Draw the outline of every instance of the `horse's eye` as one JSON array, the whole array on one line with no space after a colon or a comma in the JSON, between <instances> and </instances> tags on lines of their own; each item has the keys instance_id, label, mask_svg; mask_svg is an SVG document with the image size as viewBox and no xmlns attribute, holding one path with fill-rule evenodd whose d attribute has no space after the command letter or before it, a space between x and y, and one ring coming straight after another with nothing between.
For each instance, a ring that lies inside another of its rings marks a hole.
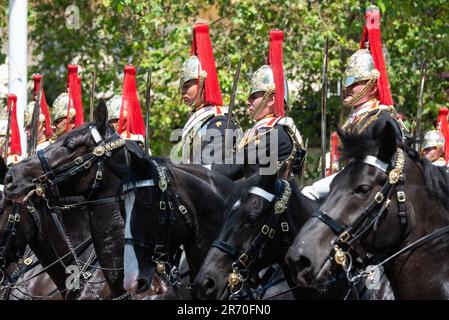
<instances>
[{"instance_id":1,"label":"horse's eye","mask_svg":"<svg viewBox=\"0 0 449 320\"><path fill-rule=\"evenodd\" d=\"M251 215L248 215L245 221L245 224L250 225L252 225L258 222L259 221L259 217L249 214Z\"/></svg>"},{"instance_id":2,"label":"horse's eye","mask_svg":"<svg viewBox=\"0 0 449 320\"><path fill-rule=\"evenodd\" d=\"M359 194L366 195L372 190L372 187L368 185L361 185L356 188L355 192Z\"/></svg>"},{"instance_id":3,"label":"horse's eye","mask_svg":"<svg viewBox=\"0 0 449 320\"><path fill-rule=\"evenodd\" d=\"M75 150L76 146L76 145L75 141L71 140L69 140L64 143L64 147L70 150L71 151Z\"/></svg>"}]
</instances>

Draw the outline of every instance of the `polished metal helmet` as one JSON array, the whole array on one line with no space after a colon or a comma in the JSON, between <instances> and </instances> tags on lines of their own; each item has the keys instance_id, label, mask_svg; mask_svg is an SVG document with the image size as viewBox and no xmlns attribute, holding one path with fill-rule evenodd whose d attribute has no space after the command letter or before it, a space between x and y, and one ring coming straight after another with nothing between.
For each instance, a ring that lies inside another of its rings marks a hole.
<instances>
[{"instance_id":1,"label":"polished metal helmet","mask_svg":"<svg viewBox=\"0 0 449 320\"><path fill-rule=\"evenodd\" d=\"M185 82L192 80L200 80L200 83L203 83L205 78L207 77L207 72L202 69L201 64L197 56L193 55L187 60L183 63L181 70L181 72L179 84L179 90L181 91L183 86Z\"/></svg>"},{"instance_id":2,"label":"polished metal helmet","mask_svg":"<svg viewBox=\"0 0 449 320\"><path fill-rule=\"evenodd\" d=\"M264 65L256 70L251 77L251 83L250 92L249 96L257 92L267 92L269 91L274 92L275 88L274 76L271 67L268 65ZM287 106L289 98L287 82L284 75L284 99Z\"/></svg>"},{"instance_id":3,"label":"polished metal helmet","mask_svg":"<svg viewBox=\"0 0 449 320\"><path fill-rule=\"evenodd\" d=\"M349 58L349 62L344 74L343 83L344 87L348 87L358 82L367 80L371 80L373 81L378 79L381 73L375 68L372 56L369 50L365 49L359 49Z\"/></svg>"},{"instance_id":4,"label":"polished metal helmet","mask_svg":"<svg viewBox=\"0 0 449 320\"><path fill-rule=\"evenodd\" d=\"M61 118L67 117L68 106L69 102L69 97L68 93L64 92L59 95L54 101L51 113L52 115L52 119L53 123L57 120ZM76 114L76 111L74 107L72 101L72 106L70 109L70 119L74 118Z\"/></svg>"},{"instance_id":5,"label":"polished metal helmet","mask_svg":"<svg viewBox=\"0 0 449 320\"><path fill-rule=\"evenodd\" d=\"M107 101L106 105L108 113L108 120L116 120L120 118L120 111L122 103L122 96L120 95L114 95L112 98ZM124 109L124 115L126 118L127 113L126 109L125 111Z\"/></svg>"},{"instance_id":6,"label":"polished metal helmet","mask_svg":"<svg viewBox=\"0 0 449 320\"><path fill-rule=\"evenodd\" d=\"M32 125L31 124L34 109L35 105L35 101L30 101L27 106L24 112L24 127L26 128ZM45 117L41 110L39 110L39 116L38 121L41 123L45 121Z\"/></svg>"},{"instance_id":7,"label":"polished metal helmet","mask_svg":"<svg viewBox=\"0 0 449 320\"><path fill-rule=\"evenodd\" d=\"M428 148L435 147L438 149L443 148L445 144L445 140L444 137L439 131L435 130L432 130L425 133L423 144L422 148L423 150Z\"/></svg>"}]
</instances>

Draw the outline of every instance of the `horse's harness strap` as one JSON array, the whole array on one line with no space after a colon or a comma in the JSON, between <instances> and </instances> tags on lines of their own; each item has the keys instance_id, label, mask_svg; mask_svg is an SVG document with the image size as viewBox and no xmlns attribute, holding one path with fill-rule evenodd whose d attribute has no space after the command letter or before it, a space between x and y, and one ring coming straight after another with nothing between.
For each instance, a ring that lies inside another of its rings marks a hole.
<instances>
[{"instance_id":1,"label":"horse's harness strap","mask_svg":"<svg viewBox=\"0 0 449 320\"><path fill-rule=\"evenodd\" d=\"M248 192L253 194L258 195L265 199L269 202L271 203L276 197L275 195L268 192L258 187L252 187Z\"/></svg>"},{"instance_id":2,"label":"horse's harness strap","mask_svg":"<svg viewBox=\"0 0 449 320\"><path fill-rule=\"evenodd\" d=\"M334 234L338 236L342 234L346 229L347 228L343 226L333 219L326 214L325 212L319 210L313 214L312 217L314 217L320 220L324 223L329 226L329 227L334 233Z\"/></svg>"},{"instance_id":3,"label":"horse's harness strap","mask_svg":"<svg viewBox=\"0 0 449 320\"><path fill-rule=\"evenodd\" d=\"M238 259L241 253L239 250L238 250L233 246L228 244L227 242L219 240L215 240L212 245L212 247L214 247L229 255L235 259Z\"/></svg>"}]
</instances>

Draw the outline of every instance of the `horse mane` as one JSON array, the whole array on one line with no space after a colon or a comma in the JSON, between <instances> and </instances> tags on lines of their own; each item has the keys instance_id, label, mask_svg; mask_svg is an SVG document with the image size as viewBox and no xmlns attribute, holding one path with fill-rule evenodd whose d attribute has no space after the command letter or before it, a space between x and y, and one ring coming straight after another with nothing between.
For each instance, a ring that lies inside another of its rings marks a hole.
<instances>
[{"instance_id":1,"label":"horse mane","mask_svg":"<svg viewBox=\"0 0 449 320\"><path fill-rule=\"evenodd\" d=\"M445 207L445 208L449 209L449 172L447 167L441 166L436 166L432 164L429 160L424 157L421 157L418 152L412 149L407 147L405 150L408 156L413 160L419 164L423 171L426 186L430 194L440 201Z\"/></svg>"},{"instance_id":2,"label":"horse mane","mask_svg":"<svg viewBox=\"0 0 449 320\"><path fill-rule=\"evenodd\" d=\"M387 123L392 123L396 129L399 126L386 110L379 113L373 112L367 117L361 123L357 124L358 128L363 127L364 131L358 130L353 127L349 130L337 128L343 147L340 151L344 160L353 159L360 162L366 155L376 155L379 150L379 145L382 139L381 135L382 131ZM449 178L449 173L446 167L441 167L433 165L430 161L423 157L416 151L412 149L397 139L396 143L397 147L401 148L405 151L409 158L413 160L422 169L426 187L431 195L437 199L449 210ZM367 126L363 126L375 116L378 117Z\"/></svg>"}]
</instances>

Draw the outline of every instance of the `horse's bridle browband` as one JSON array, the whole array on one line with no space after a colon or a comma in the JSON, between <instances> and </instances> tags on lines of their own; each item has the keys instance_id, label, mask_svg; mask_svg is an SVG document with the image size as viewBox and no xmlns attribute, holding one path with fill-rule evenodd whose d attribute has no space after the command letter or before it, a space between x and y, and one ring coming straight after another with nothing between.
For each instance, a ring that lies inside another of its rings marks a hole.
<instances>
[{"instance_id":1,"label":"horse's bridle browband","mask_svg":"<svg viewBox=\"0 0 449 320\"><path fill-rule=\"evenodd\" d=\"M290 226L288 222L289 217L286 214L282 215L287 207L292 191L289 181L277 179L275 187L275 194L272 194L258 187L252 187L248 192L254 194L263 198L271 204L273 203L274 214L269 215L266 222L251 243L249 249L245 252L236 248L223 240L217 240L211 245L236 259L232 265L233 270L228 279L231 293L231 299L236 299L245 285L248 275L261 253L267 241L274 238L276 233L276 229L280 222L280 228L282 232L282 242L285 248L288 248L292 242L290 235ZM253 296L249 288L250 287L246 287L247 294L251 297Z\"/></svg>"}]
</instances>

